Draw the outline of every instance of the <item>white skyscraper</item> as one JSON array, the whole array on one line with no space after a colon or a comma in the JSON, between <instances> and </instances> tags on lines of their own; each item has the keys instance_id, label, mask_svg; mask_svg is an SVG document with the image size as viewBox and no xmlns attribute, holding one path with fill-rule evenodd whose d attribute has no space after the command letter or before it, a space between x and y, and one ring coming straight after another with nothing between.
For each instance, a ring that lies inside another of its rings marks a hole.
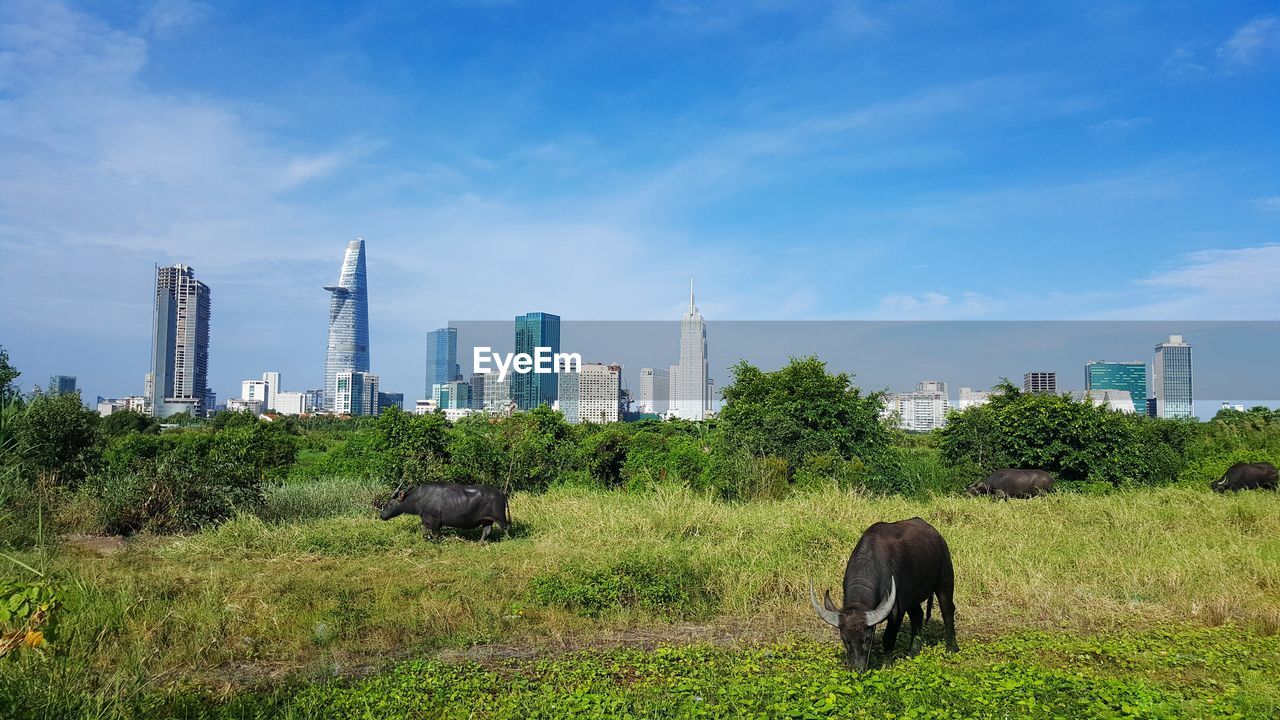
<instances>
[{"instance_id":1,"label":"white skyscraper","mask_svg":"<svg viewBox=\"0 0 1280 720\"><path fill-rule=\"evenodd\" d=\"M694 301L693 283L691 279L689 312L683 317L681 324L680 354L678 378L672 378L671 387L676 388L675 401L671 411L675 417L691 420L704 420L710 412L710 392L707 351L706 324Z\"/></svg>"},{"instance_id":2,"label":"white skyscraper","mask_svg":"<svg viewBox=\"0 0 1280 720\"><path fill-rule=\"evenodd\" d=\"M643 413L656 414L663 417L668 411L670 396L669 370L664 369L642 368L640 372L640 380L638 412Z\"/></svg>"},{"instance_id":3,"label":"white skyscraper","mask_svg":"<svg viewBox=\"0 0 1280 720\"><path fill-rule=\"evenodd\" d=\"M263 372L262 379L266 386L266 395L263 407L264 410L276 410L277 398L280 386L280 372Z\"/></svg>"},{"instance_id":4,"label":"white skyscraper","mask_svg":"<svg viewBox=\"0 0 1280 720\"><path fill-rule=\"evenodd\" d=\"M899 427L905 430L927 432L945 425L947 412L950 406L945 383L930 381L917 382L915 392L889 394L886 398L885 416L897 413Z\"/></svg>"},{"instance_id":5,"label":"white skyscraper","mask_svg":"<svg viewBox=\"0 0 1280 720\"><path fill-rule=\"evenodd\" d=\"M578 384L576 422L600 423L617 422L620 418L621 366L616 364L590 363L583 363L577 376Z\"/></svg>"},{"instance_id":6,"label":"white skyscraper","mask_svg":"<svg viewBox=\"0 0 1280 720\"><path fill-rule=\"evenodd\" d=\"M1152 379L1156 416L1164 418L1188 418L1193 416L1192 346L1185 342L1182 335L1171 335L1168 341L1155 345Z\"/></svg>"}]
</instances>

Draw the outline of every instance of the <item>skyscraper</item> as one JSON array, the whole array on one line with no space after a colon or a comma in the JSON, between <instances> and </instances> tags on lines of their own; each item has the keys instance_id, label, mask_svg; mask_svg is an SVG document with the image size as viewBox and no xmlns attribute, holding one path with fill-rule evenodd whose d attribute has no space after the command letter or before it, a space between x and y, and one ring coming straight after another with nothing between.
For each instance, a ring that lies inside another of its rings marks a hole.
<instances>
[{"instance_id":1,"label":"skyscraper","mask_svg":"<svg viewBox=\"0 0 1280 720\"><path fill-rule=\"evenodd\" d=\"M1136 412L1145 413L1145 401L1147 397L1147 370L1146 363L1141 361L1090 361L1086 364L1085 393L1101 390L1115 390L1127 392Z\"/></svg>"},{"instance_id":2,"label":"skyscraper","mask_svg":"<svg viewBox=\"0 0 1280 720\"><path fill-rule=\"evenodd\" d=\"M1024 383L1023 392L1030 393L1056 394L1057 390L1056 379L1056 372L1032 371L1024 374Z\"/></svg>"},{"instance_id":3,"label":"skyscraper","mask_svg":"<svg viewBox=\"0 0 1280 720\"><path fill-rule=\"evenodd\" d=\"M514 353L534 355L536 347L548 348L549 353L554 354L560 352L560 316L535 311L515 317L515 332ZM514 373L511 377L511 396L520 410L528 410L545 403L549 405L557 400L558 388L558 377L556 373L529 373Z\"/></svg>"},{"instance_id":4,"label":"skyscraper","mask_svg":"<svg viewBox=\"0 0 1280 720\"><path fill-rule=\"evenodd\" d=\"M155 294L153 309L151 396L148 401L152 416L163 418L178 413L188 412L195 416L203 416L212 410L212 400L207 381L211 299L209 287L195 279L193 268L180 264L156 268Z\"/></svg>"},{"instance_id":5,"label":"skyscraper","mask_svg":"<svg viewBox=\"0 0 1280 720\"><path fill-rule=\"evenodd\" d=\"M675 417L692 420L704 420L710 411L710 390L707 351L706 324L694 301L693 283L691 278L689 312L682 317L681 328L679 369L677 374L669 379L675 391L675 401L671 411Z\"/></svg>"},{"instance_id":6,"label":"skyscraper","mask_svg":"<svg viewBox=\"0 0 1280 720\"><path fill-rule=\"evenodd\" d=\"M368 373L370 368L368 305L364 240L359 238L348 242L338 284L323 288L331 293L328 340L325 370L325 408L337 412L337 378L339 373L346 372Z\"/></svg>"},{"instance_id":7,"label":"skyscraper","mask_svg":"<svg viewBox=\"0 0 1280 720\"><path fill-rule=\"evenodd\" d=\"M56 395L68 394L76 392L77 379L75 376L53 375L50 379L50 391Z\"/></svg>"},{"instance_id":8,"label":"skyscraper","mask_svg":"<svg viewBox=\"0 0 1280 720\"><path fill-rule=\"evenodd\" d=\"M669 373L667 369L641 368L640 373L639 404L638 409L640 413L653 414L665 416L668 410L669 400Z\"/></svg>"},{"instance_id":9,"label":"skyscraper","mask_svg":"<svg viewBox=\"0 0 1280 720\"><path fill-rule=\"evenodd\" d=\"M273 371L263 372L262 379L267 387L266 396L263 407L264 410L276 410L276 403L280 385L280 373Z\"/></svg>"},{"instance_id":10,"label":"skyscraper","mask_svg":"<svg viewBox=\"0 0 1280 720\"><path fill-rule=\"evenodd\" d=\"M379 401L379 377L365 372L345 370L337 373L335 377L334 410L338 414L355 416L362 415L378 415L380 410Z\"/></svg>"},{"instance_id":11,"label":"skyscraper","mask_svg":"<svg viewBox=\"0 0 1280 720\"><path fill-rule=\"evenodd\" d=\"M1182 335L1171 335L1168 340L1155 346L1152 379L1152 388L1155 401L1155 412L1157 417L1170 418L1188 418L1193 416L1192 346L1185 342Z\"/></svg>"},{"instance_id":12,"label":"skyscraper","mask_svg":"<svg viewBox=\"0 0 1280 720\"><path fill-rule=\"evenodd\" d=\"M426 357L426 377L424 397L432 397L434 386L451 382L458 378L460 370L457 360L457 328L447 327L431 331L427 334Z\"/></svg>"}]
</instances>

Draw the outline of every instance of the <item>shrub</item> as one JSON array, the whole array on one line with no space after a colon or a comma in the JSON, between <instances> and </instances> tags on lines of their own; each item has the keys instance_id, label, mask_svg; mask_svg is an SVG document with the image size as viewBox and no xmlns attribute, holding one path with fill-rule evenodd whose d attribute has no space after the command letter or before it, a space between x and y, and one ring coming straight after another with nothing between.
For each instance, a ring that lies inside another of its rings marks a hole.
<instances>
[{"instance_id":1,"label":"shrub","mask_svg":"<svg viewBox=\"0 0 1280 720\"><path fill-rule=\"evenodd\" d=\"M544 605L562 606L586 617L597 618L627 610L638 609L668 619L687 619L705 616L714 609L712 595L708 587L708 574L684 555L666 556L633 551L602 567L573 569L536 575L530 583L533 599Z\"/></svg>"}]
</instances>

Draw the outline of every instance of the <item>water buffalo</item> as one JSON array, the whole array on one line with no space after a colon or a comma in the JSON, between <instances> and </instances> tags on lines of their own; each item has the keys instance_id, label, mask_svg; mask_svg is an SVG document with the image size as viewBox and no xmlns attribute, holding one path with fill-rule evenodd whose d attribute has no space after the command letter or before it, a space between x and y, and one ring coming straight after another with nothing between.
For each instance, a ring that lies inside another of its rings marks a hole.
<instances>
[{"instance_id":1,"label":"water buffalo","mask_svg":"<svg viewBox=\"0 0 1280 720\"><path fill-rule=\"evenodd\" d=\"M967 490L972 496L986 494L998 498L1027 498L1051 492L1054 480L1052 474L1040 469L1025 469L1003 468L993 472L986 479L969 486Z\"/></svg>"},{"instance_id":2,"label":"water buffalo","mask_svg":"<svg viewBox=\"0 0 1280 720\"><path fill-rule=\"evenodd\" d=\"M1237 463L1231 466L1222 477L1210 485L1215 492L1223 492L1247 489L1276 489L1278 482L1276 467L1269 463L1261 462L1259 463Z\"/></svg>"},{"instance_id":3,"label":"water buffalo","mask_svg":"<svg viewBox=\"0 0 1280 720\"><path fill-rule=\"evenodd\" d=\"M864 532L851 555L844 575L842 608L835 608L827 590L821 606L810 582L810 598L814 609L822 620L839 630L845 650L845 661L855 672L867 669L876 625L888 619L882 645L887 656L892 649L904 614L909 615L911 623L911 652L916 652L915 642L927 617L920 605L927 601L931 617L933 597L937 597L945 628L946 647L950 651L959 650L955 640L953 595L954 571L947 543L934 527L919 517L892 523L876 522Z\"/></svg>"},{"instance_id":4,"label":"water buffalo","mask_svg":"<svg viewBox=\"0 0 1280 720\"><path fill-rule=\"evenodd\" d=\"M379 511L381 520L389 520L402 514L415 514L421 517L424 533L429 538L436 538L442 526L469 529L483 526L481 542L487 539L494 524L498 524L505 534L510 526L507 496L500 489L491 486L462 484L447 482L434 482L396 491L388 503Z\"/></svg>"}]
</instances>

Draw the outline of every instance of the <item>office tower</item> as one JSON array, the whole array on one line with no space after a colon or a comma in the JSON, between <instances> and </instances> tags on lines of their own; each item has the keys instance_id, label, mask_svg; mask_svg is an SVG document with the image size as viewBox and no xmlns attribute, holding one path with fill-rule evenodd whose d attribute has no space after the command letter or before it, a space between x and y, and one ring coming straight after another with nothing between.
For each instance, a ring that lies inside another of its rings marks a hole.
<instances>
[{"instance_id":1,"label":"office tower","mask_svg":"<svg viewBox=\"0 0 1280 720\"><path fill-rule=\"evenodd\" d=\"M511 400L510 375L499 381L497 372L491 372L483 375L484 381L482 406L484 410L491 413L501 413L506 411Z\"/></svg>"},{"instance_id":2,"label":"office tower","mask_svg":"<svg viewBox=\"0 0 1280 720\"><path fill-rule=\"evenodd\" d=\"M668 383L668 394L667 413L663 417L675 417L675 410L678 404L678 398L680 390L679 373L679 364L674 364L667 367Z\"/></svg>"},{"instance_id":3,"label":"office tower","mask_svg":"<svg viewBox=\"0 0 1280 720\"><path fill-rule=\"evenodd\" d=\"M310 396L305 392L292 392L282 391L277 393L275 411L283 415L300 415L312 412L315 408L309 404Z\"/></svg>"},{"instance_id":4,"label":"office tower","mask_svg":"<svg viewBox=\"0 0 1280 720\"><path fill-rule=\"evenodd\" d=\"M962 410L973 406L985 404L990 401L991 391L975 391L968 387L961 387L959 390L957 409Z\"/></svg>"},{"instance_id":5,"label":"office tower","mask_svg":"<svg viewBox=\"0 0 1280 720\"><path fill-rule=\"evenodd\" d=\"M899 427L910 431L927 432L944 426L946 422L946 413L950 408L949 399L945 390L945 383L924 381L916 384L916 391L905 393L891 393L886 398L886 406L882 414L886 416L896 413Z\"/></svg>"},{"instance_id":6,"label":"office tower","mask_svg":"<svg viewBox=\"0 0 1280 720\"><path fill-rule=\"evenodd\" d=\"M202 417L212 410L215 399L207 384L211 298L210 289L203 283L196 280L194 271L189 265L177 265L156 268L155 294L153 309L151 392L149 403L153 416L161 418L183 412Z\"/></svg>"},{"instance_id":7,"label":"office tower","mask_svg":"<svg viewBox=\"0 0 1280 720\"><path fill-rule=\"evenodd\" d=\"M471 386L469 382L457 380L433 386L433 399L438 409L470 409L472 401L471 394Z\"/></svg>"},{"instance_id":8,"label":"office tower","mask_svg":"<svg viewBox=\"0 0 1280 720\"><path fill-rule=\"evenodd\" d=\"M75 376L53 375L50 379L50 383L49 388L52 394L56 395L69 394L77 391L77 379Z\"/></svg>"},{"instance_id":9,"label":"office tower","mask_svg":"<svg viewBox=\"0 0 1280 720\"><path fill-rule=\"evenodd\" d=\"M484 410L484 396L485 380L486 374L476 373L472 373L469 383L471 388L471 409Z\"/></svg>"},{"instance_id":10,"label":"office tower","mask_svg":"<svg viewBox=\"0 0 1280 720\"><path fill-rule=\"evenodd\" d=\"M240 400L258 402L261 411L268 409L269 385L266 381L258 380L243 380ZM230 399L227 406L230 408Z\"/></svg>"},{"instance_id":11,"label":"office tower","mask_svg":"<svg viewBox=\"0 0 1280 720\"><path fill-rule=\"evenodd\" d=\"M262 376L263 383L266 383L266 395L263 406L264 410L275 410L280 384L280 372L264 372Z\"/></svg>"},{"instance_id":12,"label":"office tower","mask_svg":"<svg viewBox=\"0 0 1280 720\"><path fill-rule=\"evenodd\" d=\"M515 320L515 334L514 353L533 356L537 348L546 348L545 352L553 354L560 352L560 316L538 312L517 316ZM527 373L515 373L511 375L511 396L520 410L528 410L545 403L549 405L558 399L558 378L556 372L538 373L532 371Z\"/></svg>"},{"instance_id":13,"label":"office tower","mask_svg":"<svg viewBox=\"0 0 1280 720\"><path fill-rule=\"evenodd\" d=\"M562 373L558 380L556 407L568 423L575 424L580 423L579 408L581 389L580 372L582 368L577 368L579 370Z\"/></svg>"},{"instance_id":14,"label":"office tower","mask_svg":"<svg viewBox=\"0 0 1280 720\"><path fill-rule=\"evenodd\" d=\"M1168 341L1155 345L1152 379L1152 393L1156 401L1155 412L1157 417L1168 418L1188 418L1193 416L1192 346L1186 343L1181 335L1171 335Z\"/></svg>"},{"instance_id":15,"label":"office tower","mask_svg":"<svg viewBox=\"0 0 1280 720\"><path fill-rule=\"evenodd\" d=\"M638 412L663 416L668 412L670 395L669 384L669 371L665 369L641 368L640 373L639 401Z\"/></svg>"},{"instance_id":16,"label":"office tower","mask_svg":"<svg viewBox=\"0 0 1280 720\"><path fill-rule=\"evenodd\" d=\"M347 370L338 372L335 378L334 402L334 412L341 415L377 415L379 410L378 401L378 393L379 381L378 376L364 372Z\"/></svg>"},{"instance_id":17,"label":"office tower","mask_svg":"<svg viewBox=\"0 0 1280 720\"><path fill-rule=\"evenodd\" d=\"M707 350L706 324L694 302L693 284L691 279L689 311L682 319L681 326L679 371L678 378L672 378L672 385L678 388L675 397L675 405L670 409L675 417L692 420L701 420L707 417L710 409L710 395Z\"/></svg>"},{"instance_id":18,"label":"office tower","mask_svg":"<svg viewBox=\"0 0 1280 720\"><path fill-rule=\"evenodd\" d=\"M323 389L309 389L302 392L306 397L306 404L308 413L317 411L326 407L324 393Z\"/></svg>"},{"instance_id":19,"label":"office tower","mask_svg":"<svg viewBox=\"0 0 1280 720\"><path fill-rule=\"evenodd\" d=\"M404 398L404 393L388 393L378 392L378 399L379 414L392 407L403 410Z\"/></svg>"},{"instance_id":20,"label":"office tower","mask_svg":"<svg viewBox=\"0 0 1280 720\"><path fill-rule=\"evenodd\" d=\"M325 371L325 408L338 413L338 393L336 385L338 374L346 372L368 373L370 368L368 304L364 239L359 238L350 242L346 249L338 284L324 287L330 294L329 327Z\"/></svg>"},{"instance_id":21,"label":"office tower","mask_svg":"<svg viewBox=\"0 0 1280 720\"><path fill-rule=\"evenodd\" d=\"M1056 372L1031 371L1024 374L1024 384L1023 391L1027 393L1057 394L1056 376Z\"/></svg>"},{"instance_id":22,"label":"office tower","mask_svg":"<svg viewBox=\"0 0 1280 720\"><path fill-rule=\"evenodd\" d=\"M622 368L619 364L583 363L578 377L577 422L601 424L620 420L621 380Z\"/></svg>"},{"instance_id":23,"label":"office tower","mask_svg":"<svg viewBox=\"0 0 1280 720\"><path fill-rule=\"evenodd\" d=\"M427 334L425 396L431 397L434 385L441 385L460 378L460 369L457 359L457 328L447 327L432 331Z\"/></svg>"},{"instance_id":24,"label":"office tower","mask_svg":"<svg viewBox=\"0 0 1280 720\"><path fill-rule=\"evenodd\" d=\"M1085 387L1086 392L1101 390L1114 390L1127 392L1135 412L1145 413L1145 402L1148 395L1147 388L1147 367L1144 361L1089 361L1085 367L1086 372Z\"/></svg>"}]
</instances>

